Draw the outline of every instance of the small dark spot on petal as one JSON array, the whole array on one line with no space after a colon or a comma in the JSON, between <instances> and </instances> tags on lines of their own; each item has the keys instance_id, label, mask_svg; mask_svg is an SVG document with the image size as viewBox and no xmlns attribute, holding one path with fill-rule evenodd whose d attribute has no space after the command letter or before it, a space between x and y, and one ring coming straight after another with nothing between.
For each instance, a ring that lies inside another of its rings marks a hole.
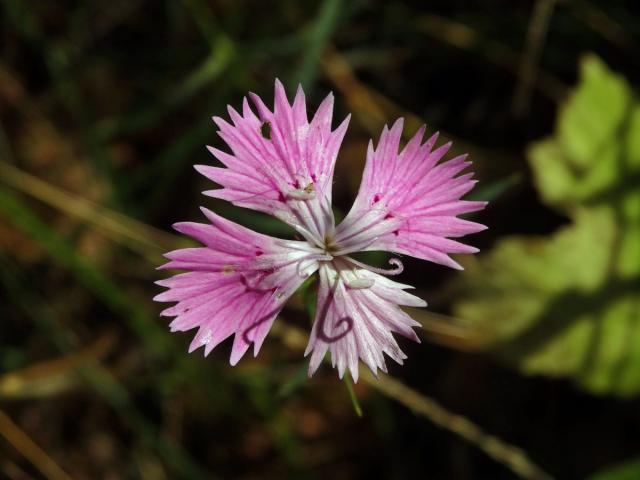
<instances>
[{"instance_id":1,"label":"small dark spot on petal","mask_svg":"<svg viewBox=\"0 0 640 480\"><path fill-rule=\"evenodd\" d=\"M379 202L381 198L379 194L375 194L373 198L373 203L375 203Z\"/></svg>"},{"instance_id":2,"label":"small dark spot on petal","mask_svg":"<svg viewBox=\"0 0 640 480\"><path fill-rule=\"evenodd\" d=\"M278 200L281 202L285 202L286 200L286 199L282 192L278 192Z\"/></svg>"},{"instance_id":3,"label":"small dark spot on petal","mask_svg":"<svg viewBox=\"0 0 640 480\"><path fill-rule=\"evenodd\" d=\"M390 213L388 213L384 218L385 220L388 219L394 218L392 214Z\"/></svg>"},{"instance_id":4,"label":"small dark spot on petal","mask_svg":"<svg viewBox=\"0 0 640 480\"><path fill-rule=\"evenodd\" d=\"M261 250L257 250L255 253L256 256L260 256L263 255L264 252Z\"/></svg>"},{"instance_id":5,"label":"small dark spot on petal","mask_svg":"<svg viewBox=\"0 0 640 480\"><path fill-rule=\"evenodd\" d=\"M396 230L392 233L396 236L399 236L399 230Z\"/></svg>"}]
</instances>

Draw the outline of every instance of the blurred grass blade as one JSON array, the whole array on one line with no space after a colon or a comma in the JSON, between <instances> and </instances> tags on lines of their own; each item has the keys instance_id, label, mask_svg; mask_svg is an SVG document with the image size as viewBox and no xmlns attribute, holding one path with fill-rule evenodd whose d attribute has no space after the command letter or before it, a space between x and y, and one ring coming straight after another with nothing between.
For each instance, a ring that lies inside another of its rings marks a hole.
<instances>
[{"instance_id":1,"label":"blurred grass blade","mask_svg":"<svg viewBox=\"0 0 640 480\"><path fill-rule=\"evenodd\" d=\"M217 40L212 51L195 69L179 82L164 96L159 97L159 101L148 107L140 109L134 113L123 117L108 118L99 122L92 130L92 136L100 142L104 142L114 137L124 134L132 134L151 127L186 101L190 99L216 79L225 71L232 59L234 53L233 44L230 39L220 36Z\"/></svg>"},{"instance_id":2,"label":"blurred grass blade","mask_svg":"<svg viewBox=\"0 0 640 480\"><path fill-rule=\"evenodd\" d=\"M492 202L500 197L509 190L520 183L522 180L522 174L518 173L515 173L504 178L484 185L480 185L471 192L465 197L468 200L478 200Z\"/></svg>"},{"instance_id":3,"label":"blurred grass blade","mask_svg":"<svg viewBox=\"0 0 640 480\"><path fill-rule=\"evenodd\" d=\"M609 10L604 8L604 5L599 5L595 2L587 0L572 0L567 6L572 14L587 26L606 40L619 48L630 50L628 58L637 60L640 49L640 45L635 34L628 32L622 24L610 14Z\"/></svg>"},{"instance_id":4,"label":"blurred grass blade","mask_svg":"<svg viewBox=\"0 0 640 480\"><path fill-rule=\"evenodd\" d=\"M486 348L492 341L493 337L476 328L471 328L458 318L416 308L406 308L405 310L414 319L420 323L422 328L418 332L418 334L433 343L466 352L477 352Z\"/></svg>"},{"instance_id":5,"label":"blurred grass blade","mask_svg":"<svg viewBox=\"0 0 640 480\"><path fill-rule=\"evenodd\" d=\"M47 480L71 480L73 479L40 447L16 424L13 421L4 411L0 410L0 435L34 466Z\"/></svg>"},{"instance_id":6,"label":"blurred grass blade","mask_svg":"<svg viewBox=\"0 0 640 480\"><path fill-rule=\"evenodd\" d=\"M305 363L298 368L293 376L287 381L283 384L278 391L277 396L281 398L285 398L288 397L297 391L305 385L308 378L307 371L308 371L308 367Z\"/></svg>"},{"instance_id":7,"label":"blurred grass blade","mask_svg":"<svg viewBox=\"0 0 640 480\"><path fill-rule=\"evenodd\" d=\"M216 45L222 40L231 43L231 39L227 37L222 27L216 18L208 2L201 0L182 0L182 2L191 15L193 20L212 49L216 51Z\"/></svg>"},{"instance_id":8,"label":"blurred grass blade","mask_svg":"<svg viewBox=\"0 0 640 480\"><path fill-rule=\"evenodd\" d=\"M505 442L498 438L483 431L480 427L464 417L450 412L430 398L414 390L389 376L382 373L377 377L366 370L361 372L361 379L385 395L393 399L439 426L463 438L483 451L492 458L505 466L522 478L532 480L551 480L551 476L529 459L525 452L520 449ZM287 325L280 322L275 324L272 329L273 334L278 336L288 347L303 351L307 342L306 336L299 328Z\"/></svg>"},{"instance_id":9,"label":"blurred grass blade","mask_svg":"<svg viewBox=\"0 0 640 480\"><path fill-rule=\"evenodd\" d=\"M77 218L95 227L106 236L138 253L153 263L158 263L161 258L161 253L175 247L178 238L129 217L113 211L65 191L19 169L5 162L0 161L0 181L49 205L69 215ZM2 195L7 196L6 192Z\"/></svg>"},{"instance_id":10,"label":"blurred grass blade","mask_svg":"<svg viewBox=\"0 0 640 480\"><path fill-rule=\"evenodd\" d=\"M15 399L23 399L47 397L65 392L77 386L82 379L77 370L84 364L98 361L106 356L112 348L115 342L115 335L107 332L90 345L77 352L72 352L62 357L37 363L21 369L8 372L0 377L0 398Z\"/></svg>"},{"instance_id":11,"label":"blurred grass blade","mask_svg":"<svg viewBox=\"0 0 640 480\"><path fill-rule=\"evenodd\" d=\"M556 0L536 0L533 12L530 19L524 50L521 55L520 65L518 72L518 79L512 102L512 111L516 117L522 117L529 113L530 106L533 90L537 81L540 67L539 65L550 22L553 14Z\"/></svg>"},{"instance_id":12,"label":"blurred grass blade","mask_svg":"<svg viewBox=\"0 0 640 480\"><path fill-rule=\"evenodd\" d=\"M370 372L364 371L362 377L376 389L439 426L458 435L471 443L524 479L533 480L552 480L551 476L530 460L522 450L507 443L496 437L485 432L478 426L463 416L455 414L447 410L435 401L425 396L387 375L381 374L379 378L374 377Z\"/></svg>"},{"instance_id":13,"label":"blurred grass blade","mask_svg":"<svg viewBox=\"0 0 640 480\"><path fill-rule=\"evenodd\" d=\"M413 27L440 42L446 43L460 49L474 53L488 62L498 66L517 76L520 60L518 54L508 45L492 39L485 38L466 23L458 22L442 16L429 13L416 18ZM547 97L555 101L560 101L564 98L567 88L558 77L541 68L538 72L538 81L535 86Z\"/></svg>"},{"instance_id":14,"label":"blurred grass blade","mask_svg":"<svg viewBox=\"0 0 640 480\"><path fill-rule=\"evenodd\" d=\"M302 51L303 60L293 79L295 83L301 83L306 90L311 90L316 76L317 67L320 61L323 51L327 45L340 17L341 7L341 0L324 0L320 8L317 18L309 30L307 38L307 47Z\"/></svg>"}]
</instances>

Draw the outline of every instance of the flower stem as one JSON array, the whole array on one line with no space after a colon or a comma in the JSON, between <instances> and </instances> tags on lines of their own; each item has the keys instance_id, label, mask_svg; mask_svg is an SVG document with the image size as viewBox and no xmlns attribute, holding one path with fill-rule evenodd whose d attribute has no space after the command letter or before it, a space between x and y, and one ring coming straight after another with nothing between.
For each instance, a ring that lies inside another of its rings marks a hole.
<instances>
[{"instance_id":1,"label":"flower stem","mask_svg":"<svg viewBox=\"0 0 640 480\"><path fill-rule=\"evenodd\" d=\"M343 380L346 386L352 405L357 416L361 418L363 416L363 412L361 406L353 388L352 382L348 375L345 375Z\"/></svg>"}]
</instances>

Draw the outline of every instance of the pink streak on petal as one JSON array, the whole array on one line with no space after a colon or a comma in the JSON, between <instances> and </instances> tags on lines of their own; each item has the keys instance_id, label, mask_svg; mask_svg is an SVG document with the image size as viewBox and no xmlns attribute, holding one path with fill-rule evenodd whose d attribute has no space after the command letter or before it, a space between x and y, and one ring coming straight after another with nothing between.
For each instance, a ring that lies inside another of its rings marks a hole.
<instances>
[{"instance_id":1,"label":"pink streak on petal","mask_svg":"<svg viewBox=\"0 0 640 480\"><path fill-rule=\"evenodd\" d=\"M310 121L307 116L306 102L303 90L299 86L292 104L290 104L282 83L276 79L274 93L274 108L272 112L256 94L249 94L255 108L255 114L247 100L243 100L241 113L230 107L228 111L231 123L219 117L214 117L220 135L230 149L230 154L214 148L208 150L226 167L196 166L199 172L223 188L204 192L210 196L227 200L237 205L274 215L292 225L298 224L307 229L320 242L333 227L333 218L314 221L310 212L332 211L329 207L334 167L340 145L348 124L348 119L335 130L331 130L333 107L333 96L329 94L320 105Z\"/></svg>"},{"instance_id":2,"label":"pink streak on petal","mask_svg":"<svg viewBox=\"0 0 640 480\"><path fill-rule=\"evenodd\" d=\"M377 274L360 269L354 274L352 267L341 259L320 265L320 282L316 317L305 353L310 356L309 375L314 374L328 350L330 353L333 366L337 368L340 378L348 369L354 381L358 379L358 360L362 360L376 375L378 369L386 372L385 354L398 363L402 363L405 357L391 333L395 332L419 342L413 328L420 325L400 309L398 305L426 306L422 300L404 291L408 286L396 283ZM348 281L356 278L372 280L373 284L370 288L350 288Z\"/></svg>"},{"instance_id":3,"label":"pink streak on petal","mask_svg":"<svg viewBox=\"0 0 640 480\"><path fill-rule=\"evenodd\" d=\"M471 164L464 155L439 163L451 146L450 142L433 150L437 134L422 144L425 127L420 128L403 149L399 149L403 123L401 118L390 129L384 127L377 147L369 146L366 165L358 195L350 212L336 230L335 243L343 247L340 253L348 253L359 250L384 250L410 255L454 268L461 268L459 264L447 256L452 253L474 253L478 250L449 239L481 231L486 227L480 224L457 218L458 215L481 210L487 203L467 201L460 199L476 185L471 173L461 173Z\"/></svg>"},{"instance_id":4,"label":"pink streak on petal","mask_svg":"<svg viewBox=\"0 0 640 480\"><path fill-rule=\"evenodd\" d=\"M318 255L302 242L283 242L277 239L257 233L223 218L208 210L202 209L210 224L203 224L188 222L176 224L175 229L200 241L205 246L175 250L165 255L170 261L161 267L188 271L157 282L168 289L153 299L162 302L178 302L163 311L160 315L175 317L170 326L172 331L198 330L189 347L190 352L202 346L206 356L216 346L230 336L235 335L230 358L231 365L235 365L253 343L256 356L274 320L288 298L305 279L298 273L298 262L306 259L309 274L318 266L312 260Z\"/></svg>"}]
</instances>

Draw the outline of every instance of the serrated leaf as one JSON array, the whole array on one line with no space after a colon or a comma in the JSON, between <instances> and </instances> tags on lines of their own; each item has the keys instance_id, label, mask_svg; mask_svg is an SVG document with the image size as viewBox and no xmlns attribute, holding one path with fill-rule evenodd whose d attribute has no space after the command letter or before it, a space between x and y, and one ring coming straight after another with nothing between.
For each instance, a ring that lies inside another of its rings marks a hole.
<instances>
[{"instance_id":1,"label":"serrated leaf","mask_svg":"<svg viewBox=\"0 0 640 480\"><path fill-rule=\"evenodd\" d=\"M463 281L467 297L457 304L454 313L478 330L495 338L490 348L496 356L526 373L570 377L592 392L628 395L640 393L640 187L640 108L627 83L594 57L586 57L582 65L581 82L559 115L555 135L531 146L529 157L538 189L544 202L566 214L572 222L548 237L519 236L504 239L476 264L469 267Z\"/></svg>"}]
</instances>

